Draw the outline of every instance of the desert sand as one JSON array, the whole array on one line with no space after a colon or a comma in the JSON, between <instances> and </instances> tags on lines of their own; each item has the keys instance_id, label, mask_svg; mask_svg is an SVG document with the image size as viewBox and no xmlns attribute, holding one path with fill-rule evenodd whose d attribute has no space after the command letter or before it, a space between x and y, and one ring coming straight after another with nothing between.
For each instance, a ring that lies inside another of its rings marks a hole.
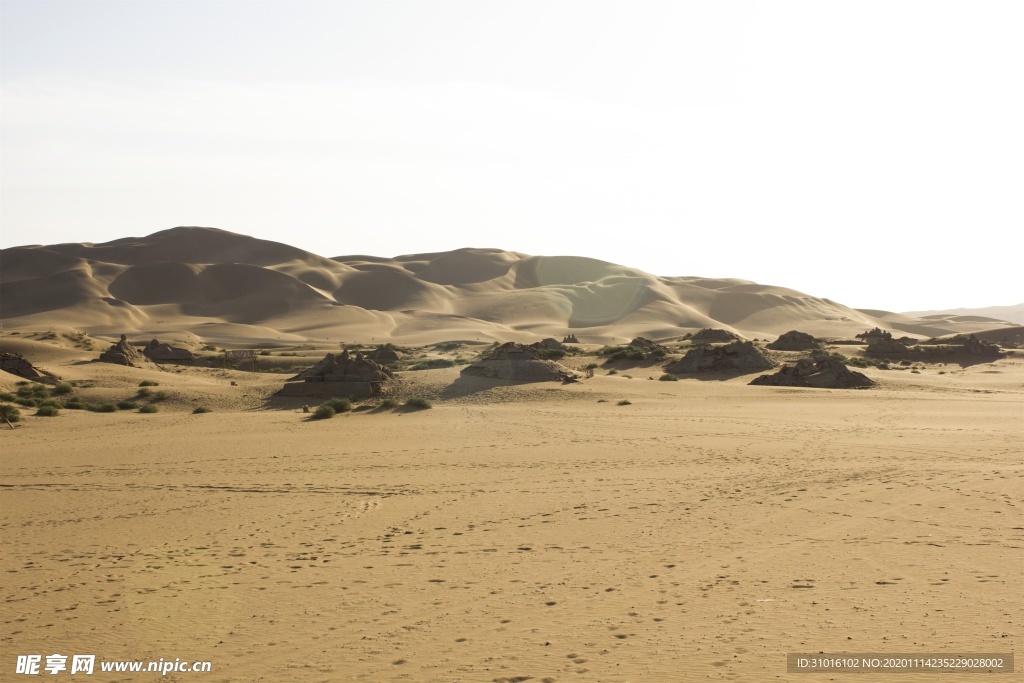
<instances>
[{"instance_id":1,"label":"desert sand","mask_svg":"<svg viewBox=\"0 0 1024 683\"><path fill-rule=\"evenodd\" d=\"M3 679L19 654L93 653L106 660L210 660L208 674L168 674L167 681L832 681L843 675L786 673L786 652L926 653L1021 652L1024 596L1024 353L1010 349L1004 357L923 363L904 369L861 368L878 386L863 391L749 386L756 374L703 374L665 382L656 361L602 366L581 382L512 384L461 377L459 367L399 372L393 408L369 398L329 420L311 420L300 400L275 396L290 372L310 366L343 340L368 344L393 339L411 345L466 339L457 349L414 348L412 357L469 358L498 338L530 341L574 331L588 351L641 334L663 341L713 325L753 338L795 330L845 338L877 324L919 337L987 329L996 337L1021 330L995 320L932 320L854 310L788 290L742 282L655 278L623 267L582 260L554 261L486 249L388 260L359 257L334 260L258 245L245 252L228 233L220 274L209 262L208 240L191 251L188 240L141 257L158 239L110 246L64 245L4 251L2 351L19 353L75 387L75 394L90 402L131 400L146 379L166 394L155 413L62 410L56 418L25 415L13 430L0 423ZM191 347L265 348L258 371L151 364L138 368L94 362L122 330L141 345L151 337ZM861 675L856 680L1011 680L1015 675ZM97 674L93 680L150 680L157 674ZM430 410L403 410L400 402L412 396L430 399ZM19 377L2 373L0 392L17 392ZM599 357L581 354L563 360L576 370ZM604 302L621 303L614 319Z\"/></svg>"}]
</instances>

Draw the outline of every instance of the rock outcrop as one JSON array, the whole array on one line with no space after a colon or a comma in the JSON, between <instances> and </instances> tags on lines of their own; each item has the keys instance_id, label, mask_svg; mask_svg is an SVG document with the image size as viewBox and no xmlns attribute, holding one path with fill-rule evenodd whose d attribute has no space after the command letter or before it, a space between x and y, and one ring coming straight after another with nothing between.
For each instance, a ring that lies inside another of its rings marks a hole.
<instances>
[{"instance_id":1,"label":"rock outcrop","mask_svg":"<svg viewBox=\"0 0 1024 683\"><path fill-rule=\"evenodd\" d=\"M147 358L133 345L128 342L126 335L122 334L119 341L102 353L98 360L104 362L132 367L145 367L149 362Z\"/></svg>"},{"instance_id":2,"label":"rock outcrop","mask_svg":"<svg viewBox=\"0 0 1024 683\"><path fill-rule=\"evenodd\" d=\"M0 353L0 370L4 371L25 379L43 382L50 381L55 381L55 377L35 367L25 358L21 354L4 352Z\"/></svg>"},{"instance_id":3,"label":"rock outcrop","mask_svg":"<svg viewBox=\"0 0 1024 683\"><path fill-rule=\"evenodd\" d=\"M673 374L692 373L711 371L748 372L773 368L775 364L749 341L735 341L721 346L700 345L690 349L683 358L667 366L666 371Z\"/></svg>"},{"instance_id":4,"label":"rock outcrop","mask_svg":"<svg viewBox=\"0 0 1024 683\"><path fill-rule=\"evenodd\" d=\"M988 356L1001 356L1002 352L999 346L991 342L978 339L973 333L964 342L963 348L968 354Z\"/></svg>"},{"instance_id":5,"label":"rock outcrop","mask_svg":"<svg viewBox=\"0 0 1024 683\"><path fill-rule=\"evenodd\" d=\"M743 341L742 337L734 333L727 330L715 328L705 328L689 337L693 344L729 343L735 341Z\"/></svg>"},{"instance_id":6,"label":"rock outcrop","mask_svg":"<svg viewBox=\"0 0 1024 683\"><path fill-rule=\"evenodd\" d=\"M157 362L164 362L186 364L193 364L196 360L195 355L189 350L185 348L172 346L166 343L160 343L155 337L142 351L143 355L150 360Z\"/></svg>"},{"instance_id":7,"label":"rock outcrop","mask_svg":"<svg viewBox=\"0 0 1024 683\"><path fill-rule=\"evenodd\" d=\"M646 355L651 355L651 354L664 356L668 351L666 348L649 339L642 337L636 337L627 345L643 351Z\"/></svg>"},{"instance_id":8,"label":"rock outcrop","mask_svg":"<svg viewBox=\"0 0 1024 683\"><path fill-rule=\"evenodd\" d=\"M751 385L850 389L868 388L876 383L860 372L852 371L843 363L835 358L805 359L800 360L794 365L786 365L773 375L761 375L750 382Z\"/></svg>"},{"instance_id":9,"label":"rock outcrop","mask_svg":"<svg viewBox=\"0 0 1024 683\"><path fill-rule=\"evenodd\" d=\"M767 348L772 350L789 351L820 350L822 346L812 335L805 333L793 330L782 335L775 341L767 345Z\"/></svg>"},{"instance_id":10,"label":"rock outcrop","mask_svg":"<svg viewBox=\"0 0 1024 683\"><path fill-rule=\"evenodd\" d=\"M465 367L460 373L465 376L521 382L559 381L563 382L574 381L577 377L576 373L556 362L542 359L536 349L513 342L508 342L493 349L479 360Z\"/></svg>"},{"instance_id":11,"label":"rock outcrop","mask_svg":"<svg viewBox=\"0 0 1024 683\"><path fill-rule=\"evenodd\" d=\"M290 379L279 393L285 396L372 396L380 393L386 382L395 379L395 374L388 368L360 353L351 356L346 350L339 354L328 353L321 361Z\"/></svg>"},{"instance_id":12,"label":"rock outcrop","mask_svg":"<svg viewBox=\"0 0 1024 683\"><path fill-rule=\"evenodd\" d=\"M580 343L577 337L573 334L569 334L564 337L562 341L563 344L578 344Z\"/></svg>"},{"instance_id":13,"label":"rock outcrop","mask_svg":"<svg viewBox=\"0 0 1024 683\"><path fill-rule=\"evenodd\" d=\"M776 365L752 342L735 341L730 344L719 346L702 345L691 348L683 357L666 367L666 371L675 375L684 373L723 372L753 372L759 370L769 370Z\"/></svg>"},{"instance_id":14,"label":"rock outcrop","mask_svg":"<svg viewBox=\"0 0 1024 683\"><path fill-rule=\"evenodd\" d=\"M540 350L541 349L555 351L569 352L570 349L555 339L550 337L529 345L532 348Z\"/></svg>"},{"instance_id":15,"label":"rock outcrop","mask_svg":"<svg viewBox=\"0 0 1024 683\"><path fill-rule=\"evenodd\" d=\"M374 350L368 354L368 358L379 363L392 363L400 360L405 356L390 344L381 344Z\"/></svg>"}]
</instances>

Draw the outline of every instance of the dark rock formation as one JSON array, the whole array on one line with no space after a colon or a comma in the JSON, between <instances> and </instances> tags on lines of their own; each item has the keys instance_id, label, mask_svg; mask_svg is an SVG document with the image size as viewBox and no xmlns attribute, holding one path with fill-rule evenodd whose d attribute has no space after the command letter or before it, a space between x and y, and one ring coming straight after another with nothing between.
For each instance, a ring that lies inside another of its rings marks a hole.
<instances>
[{"instance_id":1,"label":"dark rock formation","mask_svg":"<svg viewBox=\"0 0 1024 683\"><path fill-rule=\"evenodd\" d=\"M575 373L559 363L542 359L536 349L513 342L508 342L493 349L481 359L463 368L461 374L466 376L522 382L557 381L574 381L577 377Z\"/></svg>"},{"instance_id":2,"label":"dark rock formation","mask_svg":"<svg viewBox=\"0 0 1024 683\"><path fill-rule=\"evenodd\" d=\"M400 360L405 356L390 344L380 344L375 350L368 354L368 358L380 363L392 363Z\"/></svg>"},{"instance_id":3,"label":"dark rock formation","mask_svg":"<svg viewBox=\"0 0 1024 683\"><path fill-rule=\"evenodd\" d=\"M43 382L56 380L55 377L35 367L26 359L22 355L15 353L2 352L0 355L0 370L10 373L28 380L33 380Z\"/></svg>"},{"instance_id":4,"label":"dark rock formation","mask_svg":"<svg viewBox=\"0 0 1024 683\"><path fill-rule=\"evenodd\" d=\"M816 359L802 358L794 365L786 365L773 375L761 375L750 382L751 385L852 389L874 386L874 382L860 372L852 371L842 362L834 358L825 358Z\"/></svg>"},{"instance_id":5,"label":"dark rock formation","mask_svg":"<svg viewBox=\"0 0 1024 683\"><path fill-rule=\"evenodd\" d=\"M695 344L727 343L735 341L742 341L743 338L732 332L723 329L711 328L705 328L694 334L689 339Z\"/></svg>"},{"instance_id":6,"label":"dark rock formation","mask_svg":"<svg viewBox=\"0 0 1024 683\"><path fill-rule=\"evenodd\" d=\"M152 339L142 352L145 357L153 361L186 364L192 364L196 361L196 357L190 350L180 347L175 347L165 343L161 343L156 339Z\"/></svg>"},{"instance_id":7,"label":"dark rock formation","mask_svg":"<svg viewBox=\"0 0 1024 683\"><path fill-rule=\"evenodd\" d=\"M668 351L666 348L646 338L638 337L629 342L628 346L633 347L642 351L646 354L660 355L664 356Z\"/></svg>"},{"instance_id":8,"label":"dark rock formation","mask_svg":"<svg viewBox=\"0 0 1024 683\"><path fill-rule=\"evenodd\" d=\"M794 330L781 335L777 340L767 345L767 349L789 351L818 350L823 347L812 335Z\"/></svg>"},{"instance_id":9,"label":"dark rock formation","mask_svg":"<svg viewBox=\"0 0 1024 683\"><path fill-rule=\"evenodd\" d=\"M666 371L672 374L691 373L711 371L754 371L774 368L774 363L749 341L735 341L729 344L718 346L701 345L690 349L683 358L667 366Z\"/></svg>"},{"instance_id":10,"label":"dark rock formation","mask_svg":"<svg viewBox=\"0 0 1024 683\"><path fill-rule=\"evenodd\" d=\"M972 355L997 356L1002 355L1002 351L996 344L978 339L973 333L964 341L963 350Z\"/></svg>"},{"instance_id":11,"label":"dark rock formation","mask_svg":"<svg viewBox=\"0 0 1024 683\"><path fill-rule=\"evenodd\" d=\"M127 341L127 336L122 334L119 341L102 353L98 360L104 362L132 367L144 367L149 363L148 359L134 346Z\"/></svg>"},{"instance_id":12,"label":"dark rock formation","mask_svg":"<svg viewBox=\"0 0 1024 683\"><path fill-rule=\"evenodd\" d=\"M580 342L574 334L569 334L563 338L562 343L565 344L579 344Z\"/></svg>"},{"instance_id":13,"label":"dark rock formation","mask_svg":"<svg viewBox=\"0 0 1024 683\"><path fill-rule=\"evenodd\" d=\"M531 346L529 347L540 350L541 349L555 351L569 352L570 349L555 339L549 337L529 345Z\"/></svg>"},{"instance_id":14,"label":"dark rock formation","mask_svg":"<svg viewBox=\"0 0 1024 683\"><path fill-rule=\"evenodd\" d=\"M286 396L372 396L380 393L385 383L396 378L391 370L359 353L352 356L346 350L339 354L328 353L321 361L290 379L279 393Z\"/></svg>"}]
</instances>

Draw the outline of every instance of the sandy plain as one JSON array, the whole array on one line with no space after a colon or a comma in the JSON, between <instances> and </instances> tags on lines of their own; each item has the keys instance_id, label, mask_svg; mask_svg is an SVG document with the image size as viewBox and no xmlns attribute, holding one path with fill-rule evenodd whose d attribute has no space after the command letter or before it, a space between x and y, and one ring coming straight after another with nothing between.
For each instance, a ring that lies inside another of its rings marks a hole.
<instances>
[{"instance_id":1,"label":"sandy plain","mask_svg":"<svg viewBox=\"0 0 1024 683\"><path fill-rule=\"evenodd\" d=\"M1019 652L1024 620L1024 465L1024 356L965 366L930 366L918 373L865 369L880 386L863 392L747 386L750 376L657 382L658 368L642 367L569 385L473 386L451 393L459 368L409 372L405 391L434 398L431 411L359 410L314 422L297 405L272 398L282 376L210 368L140 369L82 362L87 353L4 336L4 346L31 355L65 379L88 381L87 398L112 401L130 394L142 379L156 378L171 397L157 414L66 412L55 418L26 416L16 430L1 429L2 636L5 673L18 653L94 653L106 660L210 660L209 674L94 674L91 680L326 681L831 681L849 676L786 673L787 652ZM1016 675L858 675L856 680L1012 680ZM197 403L214 407L209 414L190 414Z\"/></svg>"}]
</instances>

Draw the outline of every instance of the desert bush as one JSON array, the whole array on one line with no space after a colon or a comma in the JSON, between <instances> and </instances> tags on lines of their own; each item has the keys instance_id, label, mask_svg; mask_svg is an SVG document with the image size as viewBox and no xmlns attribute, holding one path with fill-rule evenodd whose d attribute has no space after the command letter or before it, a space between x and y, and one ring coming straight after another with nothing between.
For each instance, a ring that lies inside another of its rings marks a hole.
<instances>
[{"instance_id":1,"label":"desert bush","mask_svg":"<svg viewBox=\"0 0 1024 683\"><path fill-rule=\"evenodd\" d=\"M169 394L165 391L159 391L152 395L152 401L156 401L155 402L167 400L169 398Z\"/></svg>"},{"instance_id":2,"label":"desert bush","mask_svg":"<svg viewBox=\"0 0 1024 683\"><path fill-rule=\"evenodd\" d=\"M118 409L123 410L134 410L138 408L138 404L136 402L128 400L117 402Z\"/></svg>"},{"instance_id":3,"label":"desert bush","mask_svg":"<svg viewBox=\"0 0 1024 683\"><path fill-rule=\"evenodd\" d=\"M138 390L137 395L143 397L149 396L153 394L153 390L147 387L143 387Z\"/></svg>"},{"instance_id":4,"label":"desert bush","mask_svg":"<svg viewBox=\"0 0 1024 683\"><path fill-rule=\"evenodd\" d=\"M419 410L428 409L432 408L432 404L424 398L416 397L407 400L404 405L408 408Z\"/></svg>"},{"instance_id":5,"label":"desert bush","mask_svg":"<svg viewBox=\"0 0 1024 683\"><path fill-rule=\"evenodd\" d=\"M323 405L328 405L337 413L347 412L352 410L353 406L352 402L348 399L344 398L331 398L323 403Z\"/></svg>"},{"instance_id":6,"label":"desert bush","mask_svg":"<svg viewBox=\"0 0 1024 683\"><path fill-rule=\"evenodd\" d=\"M8 421L12 423L17 422L21 420L21 414L20 410L17 406L6 404L0 405L0 415Z\"/></svg>"},{"instance_id":7,"label":"desert bush","mask_svg":"<svg viewBox=\"0 0 1024 683\"><path fill-rule=\"evenodd\" d=\"M64 382L59 384L54 387L51 393L53 395L66 395L71 393L74 391L74 387L69 383Z\"/></svg>"},{"instance_id":8,"label":"desert bush","mask_svg":"<svg viewBox=\"0 0 1024 683\"><path fill-rule=\"evenodd\" d=\"M28 397L19 397L15 399L16 403L24 407L35 408L41 403L41 399L39 399Z\"/></svg>"},{"instance_id":9,"label":"desert bush","mask_svg":"<svg viewBox=\"0 0 1024 683\"><path fill-rule=\"evenodd\" d=\"M151 404L145 404L140 407L138 411L140 413L144 413L149 414L158 412L159 410L158 406Z\"/></svg>"},{"instance_id":10,"label":"desert bush","mask_svg":"<svg viewBox=\"0 0 1024 683\"><path fill-rule=\"evenodd\" d=\"M48 398L37 402L38 407L45 407L62 408L63 406L62 402L57 399L53 398Z\"/></svg>"},{"instance_id":11,"label":"desert bush","mask_svg":"<svg viewBox=\"0 0 1024 683\"><path fill-rule=\"evenodd\" d=\"M614 369L610 369L607 374L610 375L614 375L618 374L618 370L613 368Z\"/></svg>"},{"instance_id":12,"label":"desert bush","mask_svg":"<svg viewBox=\"0 0 1024 683\"><path fill-rule=\"evenodd\" d=\"M380 402L378 407L382 409L391 409L396 407L399 403L394 399L390 398L386 398Z\"/></svg>"},{"instance_id":13,"label":"desert bush","mask_svg":"<svg viewBox=\"0 0 1024 683\"><path fill-rule=\"evenodd\" d=\"M114 403L106 402L95 404L87 404L86 409L93 412L112 413L117 411L117 407Z\"/></svg>"},{"instance_id":14,"label":"desert bush","mask_svg":"<svg viewBox=\"0 0 1024 683\"><path fill-rule=\"evenodd\" d=\"M8 392L0 393L0 400L5 401L12 402L16 400L16 395L12 393Z\"/></svg>"},{"instance_id":15,"label":"desert bush","mask_svg":"<svg viewBox=\"0 0 1024 683\"><path fill-rule=\"evenodd\" d=\"M159 382L152 380L144 380L139 383L138 387L146 387L159 386Z\"/></svg>"},{"instance_id":16,"label":"desert bush","mask_svg":"<svg viewBox=\"0 0 1024 683\"><path fill-rule=\"evenodd\" d=\"M314 419L327 419L332 417L336 414L334 408L325 403L317 407L312 417Z\"/></svg>"},{"instance_id":17,"label":"desert bush","mask_svg":"<svg viewBox=\"0 0 1024 683\"><path fill-rule=\"evenodd\" d=\"M669 373L665 373L658 377L659 381L677 381L680 379L676 375Z\"/></svg>"},{"instance_id":18,"label":"desert bush","mask_svg":"<svg viewBox=\"0 0 1024 683\"><path fill-rule=\"evenodd\" d=\"M617 405L621 406L632 405L631 400L630 402L627 398L622 400L618 401Z\"/></svg>"},{"instance_id":19,"label":"desert bush","mask_svg":"<svg viewBox=\"0 0 1024 683\"><path fill-rule=\"evenodd\" d=\"M85 404L80 398L72 397L63 401L63 406L65 409L78 410L83 410L87 408L87 404Z\"/></svg>"},{"instance_id":20,"label":"desert bush","mask_svg":"<svg viewBox=\"0 0 1024 683\"><path fill-rule=\"evenodd\" d=\"M550 360L558 360L563 359L566 355L566 351L558 349L550 349L542 348L537 350L538 355L541 359Z\"/></svg>"},{"instance_id":21,"label":"desert bush","mask_svg":"<svg viewBox=\"0 0 1024 683\"><path fill-rule=\"evenodd\" d=\"M45 405L40 407L39 407L35 414L37 416L54 417L59 415L59 411L57 407L50 405Z\"/></svg>"},{"instance_id":22,"label":"desert bush","mask_svg":"<svg viewBox=\"0 0 1024 683\"><path fill-rule=\"evenodd\" d=\"M191 412L194 414L203 414L208 413L213 411L209 408L204 406L198 406Z\"/></svg>"}]
</instances>

